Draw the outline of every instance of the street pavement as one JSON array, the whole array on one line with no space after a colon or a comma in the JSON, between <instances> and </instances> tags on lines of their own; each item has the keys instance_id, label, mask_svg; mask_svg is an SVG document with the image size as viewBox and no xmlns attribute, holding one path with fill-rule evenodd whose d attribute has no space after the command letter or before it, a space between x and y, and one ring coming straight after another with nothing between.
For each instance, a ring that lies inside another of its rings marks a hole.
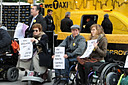
<instances>
[{"instance_id":1,"label":"street pavement","mask_svg":"<svg viewBox=\"0 0 128 85\"><path fill-rule=\"evenodd\" d=\"M19 81L13 82L12 82L0 80L0 85L27 85L27 83L25 82L21 82L21 78L23 77L24 73L24 71L19 71L19 75L20 73L18 80ZM41 85L52 85L53 81L51 82L46 82L43 84ZM52 77L54 77L54 73L52 73Z\"/></svg>"}]
</instances>

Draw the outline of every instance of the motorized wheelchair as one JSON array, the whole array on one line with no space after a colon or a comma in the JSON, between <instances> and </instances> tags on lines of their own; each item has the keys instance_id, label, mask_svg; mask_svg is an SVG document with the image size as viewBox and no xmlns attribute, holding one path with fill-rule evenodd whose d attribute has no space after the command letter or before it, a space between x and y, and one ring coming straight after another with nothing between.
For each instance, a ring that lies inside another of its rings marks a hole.
<instances>
[{"instance_id":1,"label":"motorized wheelchair","mask_svg":"<svg viewBox=\"0 0 128 85\"><path fill-rule=\"evenodd\" d=\"M9 51L5 53L1 53L0 56L0 78L5 79L3 80L16 81L18 79L19 75L19 71L16 67L17 62L18 58L18 53L14 53L11 44L10 47Z\"/></svg>"},{"instance_id":2,"label":"motorized wheelchair","mask_svg":"<svg viewBox=\"0 0 128 85\"><path fill-rule=\"evenodd\" d=\"M24 76L22 77L21 81L23 82L27 82L28 85L32 85L36 83L41 84L45 82L51 82L52 80L52 69L47 69L45 73L43 74L46 75L46 79L43 79L43 78L40 73L34 71L33 60L33 58L31 64L29 71L26 71ZM48 43L47 45L48 52L50 55L51 52L48 48ZM40 46L41 48L41 45L39 44L32 43L36 45L36 46ZM35 50L33 49L34 52L38 49ZM33 54L34 57L34 53ZM49 60L49 62L50 62L50 61ZM48 66L48 68L49 68L49 67Z\"/></svg>"}]
</instances>

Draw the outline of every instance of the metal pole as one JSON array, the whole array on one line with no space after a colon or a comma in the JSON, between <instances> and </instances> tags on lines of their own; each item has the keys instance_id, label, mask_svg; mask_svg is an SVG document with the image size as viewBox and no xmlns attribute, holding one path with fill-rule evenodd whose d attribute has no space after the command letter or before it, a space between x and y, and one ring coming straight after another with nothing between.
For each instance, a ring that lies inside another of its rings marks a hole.
<instances>
[{"instance_id":1,"label":"metal pole","mask_svg":"<svg viewBox=\"0 0 128 85\"><path fill-rule=\"evenodd\" d=\"M36 0L33 0L33 5L37 4L36 3Z\"/></svg>"},{"instance_id":2,"label":"metal pole","mask_svg":"<svg viewBox=\"0 0 128 85\"><path fill-rule=\"evenodd\" d=\"M19 5L18 16L18 22L20 22L20 0L19 1Z\"/></svg>"},{"instance_id":3,"label":"metal pole","mask_svg":"<svg viewBox=\"0 0 128 85\"><path fill-rule=\"evenodd\" d=\"M2 0L1 1L0 12L0 22L2 25Z\"/></svg>"}]
</instances>

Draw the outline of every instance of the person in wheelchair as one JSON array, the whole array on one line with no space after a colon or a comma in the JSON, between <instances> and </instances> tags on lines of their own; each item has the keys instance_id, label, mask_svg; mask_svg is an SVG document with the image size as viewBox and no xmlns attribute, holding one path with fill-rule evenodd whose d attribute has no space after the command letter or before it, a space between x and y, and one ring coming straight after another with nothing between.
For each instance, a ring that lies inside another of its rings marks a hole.
<instances>
[{"instance_id":1,"label":"person in wheelchair","mask_svg":"<svg viewBox=\"0 0 128 85\"><path fill-rule=\"evenodd\" d=\"M7 31L6 32L7 28L1 25L0 26L0 54L4 54L10 50L11 42L11 38Z\"/></svg>"},{"instance_id":2,"label":"person in wheelchair","mask_svg":"<svg viewBox=\"0 0 128 85\"><path fill-rule=\"evenodd\" d=\"M105 36L104 30L103 30L102 26L101 26L97 24L93 24L90 28L91 32L90 40L97 39L97 43L94 43L94 49L92 53L91 53L89 58L83 59L78 58L81 56L78 56L77 58L79 63L78 64L78 70L80 77L82 85L88 85L88 75L90 71L90 67L91 68L94 66L99 66L103 63L105 62L104 57L106 56L107 50L107 40Z\"/></svg>"},{"instance_id":3,"label":"person in wheelchair","mask_svg":"<svg viewBox=\"0 0 128 85\"><path fill-rule=\"evenodd\" d=\"M64 55L65 61L65 69L55 69L55 80L53 84L54 85L64 85L68 83L68 74L69 66L69 62L73 61L77 61L76 57L79 56L81 56L84 51L86 43L85 42L85 38L79 34L80 32L80 26L78 25L75 25L71 26L71 33L73 33L64 40L63 41L58 47L65 47L65 52L66 54ZM51 57L54 58L54 55Z\"/></svg>"},{"instance_id":4,"label":"person in wheelchair","mask_svg":"<svg viewBox=\"0 0 128 85\"><path fill-rule=\"evenodd\" d=\"M33 65L35 73L37 73L37 75L40 74L40 78L41 76L44 80L46 79L46 75L45 74L47 70L46 63L46 62L50 62L48 61L47 60L47 56L44 56L44 54L47 54L47 50L48 36L42 31L42 27L41 24L36 23L36 25L35 23L32 27L33 33L33 39L32 37L31 42L33 42L33 52L34 50L33 55L34 55L33 58L26 61L20 60L18 60L17 67L22 68L24 68L26 71L30 69L31 61L33 61Z\"/></svg>"}]
</instances>

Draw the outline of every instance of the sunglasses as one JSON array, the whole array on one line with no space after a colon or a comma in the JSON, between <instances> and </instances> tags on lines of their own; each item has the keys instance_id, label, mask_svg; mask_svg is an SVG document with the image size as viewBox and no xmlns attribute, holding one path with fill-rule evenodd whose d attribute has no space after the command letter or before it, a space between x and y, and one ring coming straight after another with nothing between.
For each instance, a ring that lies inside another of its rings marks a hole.
<instances>
[{"instance_id":1,"label":"sunglasses","mask_svg":"<svg viewBox=\"0 0 128 85\"><path fill-rule=\"evenodd\" d=\"M33 30L33 32L38 32L40 30Z\"/></svg>"}]
</instances>

